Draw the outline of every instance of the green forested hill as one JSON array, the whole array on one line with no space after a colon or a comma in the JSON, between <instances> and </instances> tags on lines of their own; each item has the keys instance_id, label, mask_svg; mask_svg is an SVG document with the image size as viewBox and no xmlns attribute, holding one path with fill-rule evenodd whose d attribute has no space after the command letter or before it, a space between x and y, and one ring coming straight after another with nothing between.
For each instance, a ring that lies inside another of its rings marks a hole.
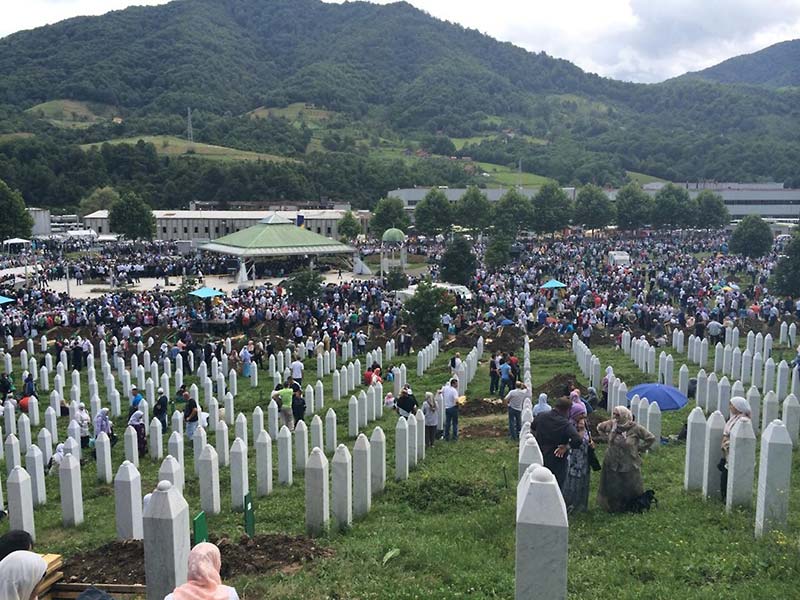
<instances>
[{"instance_id":1,"label":"green forested hill","mask_svg":"<svg viewBox=\"0 0 800 600\"><path fill-rule=\"evenodd\" d=\"M179 0L162 6L129 8L99 17L77 18L0 39L0 134L35 133L0 145L0 176L39 204L57 200L69 206L96 183L84 169L77 178L67 176L72 165L43 148L71 148L113 139L184 134L186 107L193 108L196 141L307 161L303 166L284 165L272 173L292 171L292 178L253 187L252 165L244 176L235 165L216 166L224 176L209 179L214 197L243 193L291 196L299 186L321 196L351 196L361 205L371 204L398 182L454 184L470 177L461 168L425 165L402 157L403 151L466 156L483 163L512 166L568 184L622 184L629 170L671 180L776 180L800 184L800 90L720 84L687 77L654 85L624 83L586 73L567 61L528 51L453 24L439 21L403 2L382 6L361 2L329 4L316 0ZM113 108L122 119L92 118L74 124L42 116L35 107L54 100ZM114 173L106 175L118 185L134 187L155 204L168 201L162 192L132 172ZM332 112L324 123L286 118L276 109L303 102ZM336 163L352 169L324 175L310 172L310 166ZM392 177L386 163L403 159L403 177ZM327 163L320 151L347 156ZM457 147L448 138L463 140Z\"/></svg>"},{"instance_id":2,"label":"green forested hill","mask_svg":"<svg viewBox=\"0 0 800 600\"><path fill-rule=\"evenodd\" d=\"M726 83L763 85L773 87L800 86L800 38L775 44L759 51L749 54L734 57L704 70L687 74L683 77Z\"/></svg>"}]
</instances>

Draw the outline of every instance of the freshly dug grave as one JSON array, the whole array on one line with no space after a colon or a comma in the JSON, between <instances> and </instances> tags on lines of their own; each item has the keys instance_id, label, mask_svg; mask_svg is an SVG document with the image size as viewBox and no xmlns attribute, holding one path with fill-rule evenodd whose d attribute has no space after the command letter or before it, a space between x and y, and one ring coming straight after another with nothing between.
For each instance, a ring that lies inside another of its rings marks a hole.
<instances>
[{"instance_id":1,"label":"freshly dug grave","mask_svg":"<svg viewBox=\"0 0 800 600\"><path fill-rule=\"evenodd\" d=\"M588 394L588 389L579 383L573 374L560 374L555 376L540 386L533 388L532 393L533 402L535 403L541 393L546 393L550 401L562 396L568 396L572 388L578 388L581 394L584 398Z\"/></svg>"},{"instance_id":2,"label":"freshly dug grave","mask_svg":"<svg viewBox=\"0 0 800 600\"><path fill-rule=\"evenodd\" d=\"M481 398L468 400L466 404L459 406L459 416L468 417L481 416L505 413L507 409L505 405L501 399Z\"/></svg>"},{"instance_id":3,"label":"freshly dug grave","mask_svg":"<svg viewBox=\"0 0 800 600\"><path fill-rule=\"evenodd\" d=\"M295 572L314 559L333 556L333 550L319 545L315 540L302 536L290 536L279 534L266 534L249 538L245 535L237 542L224 537L210 539L219 547L222 558L221 576L223 580L241 575L267 574L277 571L287 574ZM69 558L65 562L63 569L66 583L145 584L143 541L137 540L113 541L101 547ZM114 560L109 562L109 556L113 556Z\"/></svg>"},{"instance_id":4,"label":"freshly dug grave","mask_svg":"<svg viewBox=\"0 0 800 600\"><path fill-rule=\"evenodd\" d=\"M504 438L508 436L508 431L507 427L499 424L479 423L470 423L460 428L459 437L467 439L484 438Z\"/></svg>"},{"instance_id":5,"label":"freshly dug grave","mask_svg":"<svg viewBox=\"0 0 800 600\"><path fill-rule=\"evenodd\" d=\"M550 327L543 327L533 332L530 336L530 345L532 350L562 349L571 347L571 336L560 336L555 329Z\"/></svg>"}]
</instances>

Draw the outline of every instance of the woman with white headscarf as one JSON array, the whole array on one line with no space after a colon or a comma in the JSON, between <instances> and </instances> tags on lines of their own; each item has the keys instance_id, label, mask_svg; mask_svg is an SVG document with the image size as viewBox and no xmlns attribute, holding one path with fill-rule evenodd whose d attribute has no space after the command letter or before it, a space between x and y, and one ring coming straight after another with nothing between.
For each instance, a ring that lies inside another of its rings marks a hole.
<instances>
[{"instance_id":1,"label":"woman with white headscarf","mask_svg":"<svg viewBox=\"0 0 800 600\"><path fill-rule=\"evenodd\" d=\"M131 416L128 422L128 426L133 428L136 431L137 437L138 452L140 457L146 453L146 432L144 422L144 415L142 411L136 410Z\"/></svg>"},{"instance_id":2,"label":"woman with white headscarf","mask_svg":"<svg viewBox=\"0 0 800 600\"><path fill-rule=\"evenodd\" d=\"M196 545L189 554L188 565L187 582L176 588L172 593L167 595L164 600L239 600L239 596L234 588L222 584L220 575L221 563L221 557L219 549L213 544L204 542Z\"/></svg>"},{"instance_id":3,"label":"woman with white headscarf","mask_svg":"<svg viewBox=\"0 0 800 600\"><path fill-rule=\"evenodd\" d=\"M59 443L56 447L54 454L52 455L49 463L48 464L48 474L58 474L61 462L63 461L65 454L65 447L63 443Z\"/></svg>"},{"instance_id":4,"label":"woman with white headscarf","mask_svg":"<svg viewBox=\"0 0 800 600\"><path fill-rule=\"evenodd\" d=\"M720 479L722 500L725 500L727 489L728 469L727 464L730 446L730 439L731 433L735 425L742 419L751 417L751 408L748 401L743 397L737 396L730 399L729 407L730 416L725 425L721 444L722 456L717 466L721 473Z\"/></svg>"},{"instance_id":5,"label":"woman with white headscarf","mask_svg":"<svg viewBox=\"0 0 800 600\"><path fill-rule=\"evenodd\" d=\"M40 556L32 552L19 550L10 554L0 562L0 597L4 600L35 600L39 597L35 592L37 586L46 572L47 562Z\"/></svg>"},{"instance_id":6,"label":"woman with white headscarf","mask_svg":"<svg viewBox=\"0 0 800 600\"><path fill-rule=\"evenodd\" d=\"M551 411L551 407L548 403L548 395L542 392L539 396L537 403L533 408L534 417L542 413Z\"/></svg>"}]
</instances>

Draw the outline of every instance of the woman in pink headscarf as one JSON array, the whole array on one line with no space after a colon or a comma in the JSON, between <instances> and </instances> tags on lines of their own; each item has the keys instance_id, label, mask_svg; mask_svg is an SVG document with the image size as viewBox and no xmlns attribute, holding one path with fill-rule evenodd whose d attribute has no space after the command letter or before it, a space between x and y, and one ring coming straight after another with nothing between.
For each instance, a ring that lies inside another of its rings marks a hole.
<instances>
[{"instance_id":1,"label":"woman in pink headscarf","mask_svg":"<svg viewBox=\"0 0 800 600\"><path fill-rule=\"evenodd\" d=\"M187 582L177 588L170 594L166 596L164 600L239 600L239 596L234 588L222 584L220 575L221 561L220 550L213 544L204 542L196 545L189 553Z\"/></svg>"}]
</instances>

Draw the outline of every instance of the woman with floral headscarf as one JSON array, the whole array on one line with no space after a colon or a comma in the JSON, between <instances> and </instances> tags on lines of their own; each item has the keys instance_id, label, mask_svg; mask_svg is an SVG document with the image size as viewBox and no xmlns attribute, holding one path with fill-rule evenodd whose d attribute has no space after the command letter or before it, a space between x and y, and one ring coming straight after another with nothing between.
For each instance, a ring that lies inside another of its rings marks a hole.
<instances>
[{"instance_id":1,"label":"woman with floral headscarf","mask_svg":"<svg viewBox=\"0 0 800 600\"><path fill-rule=\"evenodd\" d=\"M172 593L167 595L164 600L239 600L239 596L234 588L222 584L220 575L221 561L220 551L214 544L203 542L195 546L190 552L188 562L187 582L177 587Z\"/></svg>"},{"instance_id":2,"label":"woman with floral headscarf","mask_svg":"<svg viewBox=\"0 0 800 600\"><path fill-rule=\"evenodd\" d=\"M721 444L722 456L717 466L721 473L720 481L721 485L720 489L723 501L725 500L727 491L728 468L727 464L730 446L730 439L732 431L735 425L744 418L749 419L751 416L751 408L748 401L743 397L737 396L730 399L729 408L730 415L723 430L723 435Z\"/></svg>"},{"instance_id":3,"label":"woman with floral headscarf","mask_svg":"<svg viewBox=\"0 0 800 600\"><path fill-rule=\"evenodd\" d=\"M650 448L655 441L655 436L642 426L634 422L631 411L622 406L615 406L612 413L612 419L599 423L597 430L608 435L608 448L605 454L598 493L598 505L609 512L621 512L626 510L631 501L644 493L641 471L641 458L640 453Z\"/></svg>"}]
</instances>

